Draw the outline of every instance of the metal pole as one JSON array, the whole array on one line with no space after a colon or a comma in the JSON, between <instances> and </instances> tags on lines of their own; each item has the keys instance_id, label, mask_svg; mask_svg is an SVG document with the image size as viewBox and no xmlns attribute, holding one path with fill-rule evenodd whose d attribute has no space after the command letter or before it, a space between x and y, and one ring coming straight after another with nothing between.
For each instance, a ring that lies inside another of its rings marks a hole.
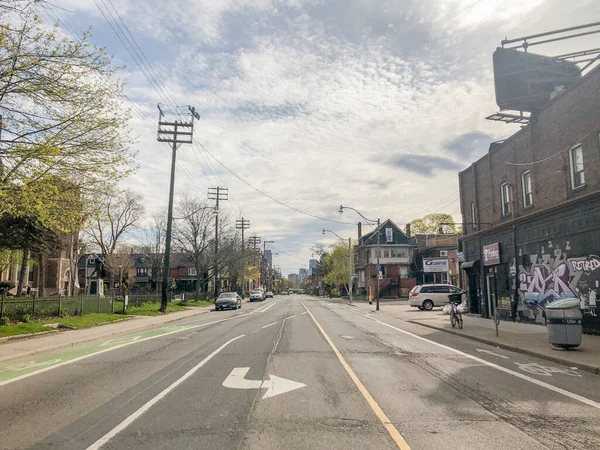
<instances>
[{"instance_id":1,"label":"metal pole","mask_svg":"<svg viewBox=\"0 0 600 450\"><path fill-rule=\"evenodd\" d=\"M378 217L377 222L377 267L379 267L380 263L380 228L379 230L380 224L380 220ZM379 311L380 307L379 296L380 292L379 291L379 270L377 270L377 280L376 301L376 310Z\"/></svg>"},{"instance_id":2,"label":"metal pole","mask_svg":"<svg viewBox=\"0 0 600 450\"><path fill-rule=\"evenodd\" d=\"M244 234L244 220L242 216L241 238L242 240L241 245L242 243L242 251L241 258L242 262L241 271L241 285L242 298L245 298L245 272L244 274L245 268L245 255Z\"/></svg>"},{"instance_id":3,"label":"metal pole","mask_svg":"<svg viewBox=\"0 0 600 450\"><path fill-rule=\"evenodd\" d=\"M214 291L215 301L219 294L218 279L218 228L219 220L218 222L219 206L219 199L220 187L216 187L216 195L215 230L215 251L214 274Z\"/></svg>"},{"instance_id":4,"label":"metal pole","mask_svg":"<svg viewBox=\"0 0 600 450\"><path fill-rule=\"evenodd\" d=\"M352 303L352 286L353 282L352 281L352 251L351 238L348 238L348 249L349 255L348 259L349 275L349 302Z\"/></svg>"},{"instance_id":5,"label":"metal pole","mask_svg":"<svg viewBox=\"0 0 600 450\"><path fill-rule=\"evenodd\" d=\"M174 184L175 176L176 158L177 144L176 140L178 127L176 123L174 126L175 139L172 145L172 158L170 179L169 200L168 205L167 228L165 238L165 251L163 265L163 278L161 292L161 304L160 311L164 313L167 309L168 299L168 286L170 266L170 255L172 230L173 208Z\"/></svg>"}]
</instances>

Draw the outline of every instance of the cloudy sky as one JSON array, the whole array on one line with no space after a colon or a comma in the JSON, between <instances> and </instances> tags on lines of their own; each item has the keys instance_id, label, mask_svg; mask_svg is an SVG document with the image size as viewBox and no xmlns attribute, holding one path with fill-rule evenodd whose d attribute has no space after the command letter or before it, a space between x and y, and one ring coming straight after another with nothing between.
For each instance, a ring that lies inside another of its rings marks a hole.
<instances>
[{"instance_id":1,"label":"cloudy sky","mask_svg":"<svg viewBox=\"0 0 600 450\"><path fill-rule=\"evenodd\" d=\"M484 119L498 110L493 96L492 53L503 39L591 22L600 18L600 3L596 0L330 0L184 0L54 0L61 8L46 16L47 20L60 20L65 29L77 34L91 25L94 42L106 47L118 63L126 66L121 75L129 98L136 104L131 129L139 138L137 144L139 172L124 184L143 194L148 215L167 208L170 150L156 141L157 103L193 105L202 116L194 132L201 145L183 146L178 153L176 196L188 191L203 200L209 186L228 186L230 197L224 206L232 216L250 219L252 232L274 242L275 262L285 274L307 265L315 242L331 243L335 237L320 235L324 227L355 238L358 216L350 211L338 215L339 204L350 205L369 217L391 218L400 226L429 212L447 212L460 221L457 172L485 153L490 142L513 134L517 128ZM107 21L117 17L117 10L128 29L120 21L121 31L134 38L163 86L155 90ZM327 222L284 207L246 185L215 160L210 153L241 178L281 202L312 215L346 223ZM539 48L539 53L556 54L574 44L563 43Z\"/></svg>"}]
</instances>

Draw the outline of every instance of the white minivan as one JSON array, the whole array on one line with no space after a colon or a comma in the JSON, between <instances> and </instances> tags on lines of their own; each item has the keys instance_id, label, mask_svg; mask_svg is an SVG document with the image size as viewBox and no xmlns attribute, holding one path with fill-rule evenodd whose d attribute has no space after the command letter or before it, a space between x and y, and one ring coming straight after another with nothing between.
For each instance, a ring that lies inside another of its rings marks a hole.
<instances>
[{"instance_id":1,"label":"white minivan","mask_svg":"<svg viewBox=\"0 0 600 450\"><path fill-rule=\"evenodd\" d=\"M409 306L416 307L422 310L430 310L436 307L441 307L449 302L449 294L462 294L464 299L465 292L454 285L444 284L426 284L413 287L409 294Z\"/></svg>"}]
</instances>

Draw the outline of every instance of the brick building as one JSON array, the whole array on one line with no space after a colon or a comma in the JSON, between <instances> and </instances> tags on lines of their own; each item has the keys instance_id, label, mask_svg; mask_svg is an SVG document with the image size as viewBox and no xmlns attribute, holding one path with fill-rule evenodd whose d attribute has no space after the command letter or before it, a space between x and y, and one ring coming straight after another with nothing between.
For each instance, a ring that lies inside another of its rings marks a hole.
<instances>
[{"instance_id":1,"label":"brick building","mask_svg":"<svg viewBox=\"0 0 600 450\"><path fill-rule=\"evenodd\" d=\"M462 265L469 293L471 311L489 317L498 309L503 316L543 323L545 306L558 298L578 297L584 314L584 329L600 330L599 312L596 299L600 291L600 208L600 71L596 67L573 86L548 102L545 107L533 115L529 123L507 140L490 144L488 153L459 174L460 194L464 233L461 243L465 261Z\"/></svg>"},{"instance_id":2,"label":"brick building","mask_svg":"<svg viewBox=\"0 0 600 450\"><path fill-rule=\"evenodd\" d=\"M459 266L457 257L458 235L454 234L414 234L413 239L418 247L418 253L416 253L413 262L415 275L419 284L432 284L447 283L456 285L460 285L459 272ZM428 262L434 262L434 264L428 264Z\"/></svg>"},{"instance_id":3,"label":"brick building","mask_svg":"<svg viewBox=\"0 0 600 450\"><path fill-rule=\"evenodd\" d=\"M355 249L355 267L358 277L357 284L357 294L375 297L379 282L379 298L391 297L396 298L407 295L411 288L416 284L416 280L411 275L411 266L415 246L410 239L401 229L388 219L381 224L378 228L367 234L361 236L361 228L359 223L359 242ZM377 257L377 236L378 232L380 236L380 255L381 277L379 280L376 265Z\"/></svg>"}]
</instances>

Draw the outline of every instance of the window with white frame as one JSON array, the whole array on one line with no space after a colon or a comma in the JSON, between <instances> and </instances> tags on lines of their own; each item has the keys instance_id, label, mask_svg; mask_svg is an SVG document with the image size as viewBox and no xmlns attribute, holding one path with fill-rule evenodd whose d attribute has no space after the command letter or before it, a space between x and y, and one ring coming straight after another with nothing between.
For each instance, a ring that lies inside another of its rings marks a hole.
<instances>
[{"instance_id":1,"label":"window with white frame","mask_svg":"<svg viewBox=\"0 0 600 450\"><path fill-rule=\"evenodd\" d=\"M136 276L148 276L148 268L144 267L138 267L136 270Z\"/></svg>"},{"instance_id":2,"label":"window with white frame","mask_svg":"<svg viewBox=\"0 0 600 450\"><path fill-rule=\"evenodd\" d=\"M502 215L505 216L511 213L511 204L510 185L507 183L503 183L501 186L501 193L502 211Z\"/></svg>"},{"instance_id":3,"label":"window with white frame","mask_svg":"<svg viewBox=\"0 0 600 450\"><path fill-rule=\"evenodd\" d=\"M477 228L477 222L476 209L475 202L471 202L471 220L472 226L474 229Z\"/></svg>"},{"instance_id":4,"label":"window with white frame","mask_svg":"<svg viewBox=\"0 0 600 450\"><path fill-rule=\"evenodd\" d=\"M189 267L188 270L188 276L196 276L197 274L197 269L194 267Z\"/></svg>"},{"instance_id":5,"label":"window with white frame","mask_svg":"<svg viewBox=\"0 0 600 450\"><path fill-rule=\"evenodd\" d=\"M407 278L409 274L409 270L408 267L404 266L401 266L399 270L400 276L402 278Z\"/></svg>"},{"instance_id":6,"label":"window with white frame","mask_svg":"<svg viewBox=\"0 0 600 450\"><path fill-rule=\"evenodd\" d=\"M583 155L583 151L581 145L579 145L570 149L570 162L571 184L572 189L579 188L585 184L584 168Z\"/></svg>"},{"instance_id":7,"label":"window with white frame","mask_svg":"<svg viewBox=\"0 0 600 450\"><path fill-rule=\"evenodd\" d=\"M532 206L533 202L533 194L532 189L531 172L529 171L524 171L521 176L521 180L523 196L523 203L524 207L528 207Z\"/></svg>"},{"instance_id":8,"label":"window with white frame","mask_svg":"<svg viewBox=\"0 0 600 450\"><path fill-rule=\"evenodd\" d=\"M390 256L390 251L388 249L384 249L383 252L383 258L389 258Z\"/></svg>"},{"instance_id":9,"label":"window with white frame","mask_svg":"<svg viewBox=\"0 0 600 450\"><path fill-rule=\"evenodd\" d=\"M391 257L394 258L408 258L408 249L404 248L397 248L395 249L391 249Z\"/></svg>"}]
</instances>

